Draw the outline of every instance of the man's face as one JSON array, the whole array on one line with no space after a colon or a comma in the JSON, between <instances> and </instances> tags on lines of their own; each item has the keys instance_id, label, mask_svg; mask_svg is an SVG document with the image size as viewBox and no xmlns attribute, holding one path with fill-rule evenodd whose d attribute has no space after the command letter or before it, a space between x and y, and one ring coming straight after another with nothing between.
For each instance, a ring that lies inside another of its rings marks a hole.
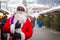
<instances>
[{"instance_id":1,"label":"man's face","mask_svg":"<svg viewBox=\"0 0 60 40\"><path fill-rule=\"evenodd\" d=\"M22 12L23 11L18 11L16 12L21 14Z\"/></svg>"}]
</instances>

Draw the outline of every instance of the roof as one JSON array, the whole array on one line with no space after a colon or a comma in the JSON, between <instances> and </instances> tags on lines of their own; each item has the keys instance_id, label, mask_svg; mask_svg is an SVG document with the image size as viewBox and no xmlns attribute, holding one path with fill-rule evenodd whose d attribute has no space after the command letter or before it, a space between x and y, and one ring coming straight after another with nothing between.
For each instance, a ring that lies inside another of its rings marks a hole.
<instances>
[{"instance_id":1,"label":"roof","mask_svg":"<svg viewBox=\"0 0 60 40\"><path fill-rule=\"evenodd\" d=\"M60 7L60 6L56 6L58 7L54 7L47 10L42 11L38 14L44 14L56 11L59 11Z\"/></svg>"},{"instance_id":2,"label":"roof","mask_svg":"<svg viewBox=\"0 0 60 40\"><path fill-rule=\"evenodd\" d=\"M0 8L0 11L8 14L12 13L7 10L2 8L1 10Z\"/></svg>"},{"instance_id":3,"label":"roof","mask_svg":"<svg viewBox=\"0 0 60 40\"><path fill-rule=\"evenodd\" d=\"M60 7L60 6L56 6L58 7L55 7L42 11L39 13L35 13L30 16L35 16L37 19L40 14L44 14L56 11L59 11Z\"/></svg>"}]
</instances>

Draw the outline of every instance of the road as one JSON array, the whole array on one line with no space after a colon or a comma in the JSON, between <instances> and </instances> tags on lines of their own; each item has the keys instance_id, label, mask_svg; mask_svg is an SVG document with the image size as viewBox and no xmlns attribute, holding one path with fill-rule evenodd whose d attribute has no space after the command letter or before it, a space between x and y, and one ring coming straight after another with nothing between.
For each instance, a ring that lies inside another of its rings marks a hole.
<instances>
[{"instance_id":1,"label":"road","mask_svg":"<svg viewBox=\"0 0 60 40\"><path fill-rule=\"evenodd\" d=\"M40 28L36 25L34 29L33 36L28 40L60 40L60 32L53 31L50 29L44 28L46 27Z\"/></svg>"}]
</instances>

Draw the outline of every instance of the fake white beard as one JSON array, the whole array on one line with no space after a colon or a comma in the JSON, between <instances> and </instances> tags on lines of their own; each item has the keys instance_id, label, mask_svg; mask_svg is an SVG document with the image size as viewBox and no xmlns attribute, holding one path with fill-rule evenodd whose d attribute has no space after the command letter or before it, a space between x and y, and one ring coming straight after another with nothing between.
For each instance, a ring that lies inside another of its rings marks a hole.
<instances>
[{"instance_id":1,"label":"fake white beard","mask_svg":"<svg viewBox=\"0 0 60 40\"><path fill-rule=\"evenodd\" d=\"M18 19L20 24L21 22L22 24L25 23L25 22L27 18L27 17L26 13L22 12L23 13L16 13L14 19L14 23L13 21L14 25L17 21Z\"/></svg>"}]
</instances>

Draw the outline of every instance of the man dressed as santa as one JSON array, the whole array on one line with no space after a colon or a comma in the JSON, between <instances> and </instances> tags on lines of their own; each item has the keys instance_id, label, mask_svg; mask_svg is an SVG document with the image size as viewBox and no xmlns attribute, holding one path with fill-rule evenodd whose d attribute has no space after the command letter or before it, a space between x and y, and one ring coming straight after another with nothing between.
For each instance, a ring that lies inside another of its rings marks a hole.
<instances>
[{"instance_id":1,"label":"man dressed as santa","mask_svg":"<svg viewBox=\"0 0 60 40\"><path fill-rule=\"evenodd\" d=\"M32 35L33 31L32 28L32 24L29 19L28 17L27 19L27 14L25 12L26 10L24 6L18 6L17 8L17 12L16 12L11 16L13 17L8 18L3 28L3 31L7 33L10 33L11 39L12 40L17 40L15 39L20 40L25 40L29 39Z\"/></svg>"}]
</instances>

